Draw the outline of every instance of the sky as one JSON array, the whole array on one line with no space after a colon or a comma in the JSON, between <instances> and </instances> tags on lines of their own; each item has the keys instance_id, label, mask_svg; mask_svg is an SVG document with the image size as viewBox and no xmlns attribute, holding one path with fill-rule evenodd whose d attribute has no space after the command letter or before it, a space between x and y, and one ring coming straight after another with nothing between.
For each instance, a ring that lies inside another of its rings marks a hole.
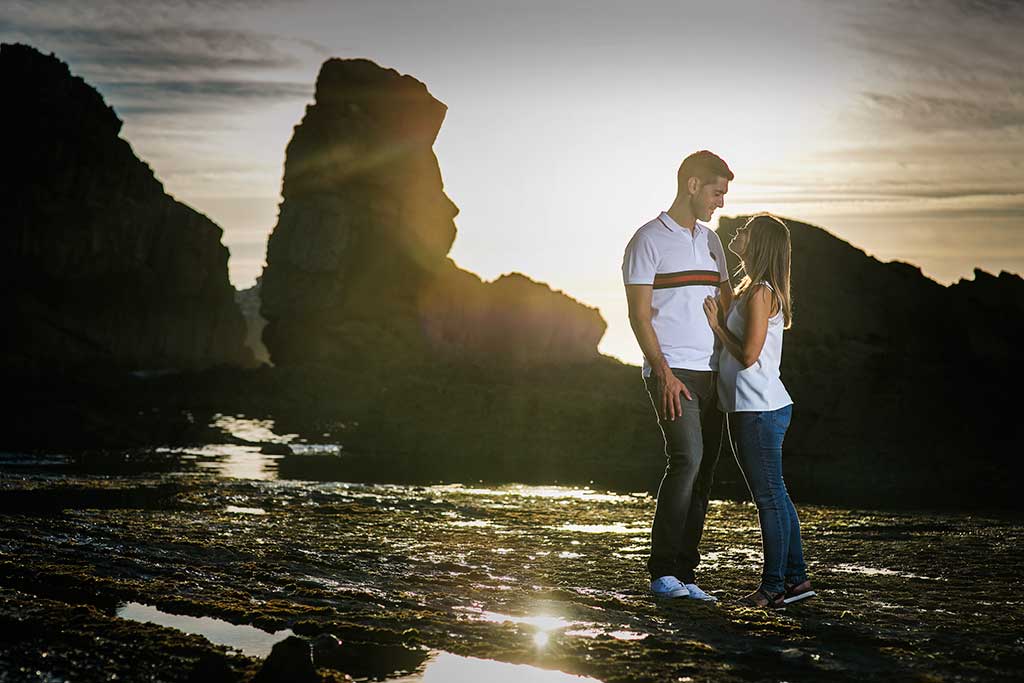
<instances>
[{"instance_id":1,"label":"sky","mask_svg":"<svg viewBox=\"0 0 1024 683\"><path fill-rule=\"evenodd\" d=\"M122 134L175 198L206 214L223 228L231 280L238 287L250 286L263 268L267 237L276 222L285 147L311 98L319 65L329 57L365 57L420 79L449 110L435 146L447 193L460 209L452 256L459 265L488 279L519 271L600 310L609 326L599 350L637 365L642 358L628 325L620 271L623 248L635 229L668 207L674 197L676 168L686 154L705 147L723 156L735 173L722 215L768 211L823 227L882 260L909 261L943 284L972 276L973 268L1024 273L1024 1L714 1L506 0L250 0L122 0L63 2L8 0L0 8L0 41L24 42L56 55L99 91L125 122Z\"/></svg>"}]
</instances>

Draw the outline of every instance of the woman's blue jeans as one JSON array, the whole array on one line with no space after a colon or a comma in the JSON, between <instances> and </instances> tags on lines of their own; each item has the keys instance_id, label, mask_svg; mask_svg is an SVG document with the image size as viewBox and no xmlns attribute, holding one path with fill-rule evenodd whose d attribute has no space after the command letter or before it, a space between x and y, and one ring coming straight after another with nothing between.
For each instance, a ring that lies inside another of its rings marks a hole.
<instances>
[{"instance_id":1,"label":"woman's blue jeans","mask_svg":"<svg viewBox=\"0 0 1024 683\"><path fill-rule=\"evenodd\" d=\"M782 443L792 415L792 405L772 411L756 412L735 412L729 414L729 424L738 463L757 507L762 537L764 561L761 583L762 590L774 593L784 592L786 584L797 584L806 580L806 566L803 555L799 519L785 486L782 473Z\"/></svg>"}]
</instances>

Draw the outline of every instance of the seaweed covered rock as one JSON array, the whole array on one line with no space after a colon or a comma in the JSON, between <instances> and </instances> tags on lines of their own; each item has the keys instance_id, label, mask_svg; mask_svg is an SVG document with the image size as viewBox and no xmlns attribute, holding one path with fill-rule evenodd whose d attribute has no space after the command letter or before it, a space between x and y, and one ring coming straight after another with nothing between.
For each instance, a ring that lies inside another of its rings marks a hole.
<instances>
[{"instance_id":1,"label":"seaweed covered rock","mask_svg":"<svg viewBox=\"0 0 1024 683\"><path fill-rule=\"evenodd\" d=\"M252 362L243 342L246 327L234 300L227 273L228 252L221 242L221 229L201 214L173 199L120 135L122 122L94 88L71 74L66 64L25 45L5 44L0 47L0 72L5 88L3 181L0 185L0 304L7 324L2 344L4 370L45 370L81 366L132 369L194 369L214 365Z\"/></svg>"},{"instance_id":2,"label":"seaweed covered rock","mask_svg":"<svg viewBox=\"0 0 1024 683\"><path fill-rule=\"evenodd\" d=\"M290 636L274 645L269 655L258 672L253 678L253 683L320 683L321 679L314 668L311 645L306 639L296 636Z\"/></svg>"},{"instance_id":3,"label":"seaweed covered rock","mask_svg":"<svg viewBox=\"0 0 1024 683\"><path fill-rule=\"evenodd\" d=\"M463 357L466 351L479 360L532 364L593 360L605 325L596 311L517 275L484 285L476 276L456 268L446 257L454 239L457 209L445 193L433 145L447 109L419 81L365 60L330 59L322 66L316 85L316 100L307 110L288 147L279 219L269 241L262 287L262 314L268 321L263 337L275 364L358 362L366 358L425 360L428 354ZM548 321L556 324L551 330L536 327ZM515 329L515 343L504 333ZM487 329L467 328L486 323Z\"/></svg>"}]
</instances>

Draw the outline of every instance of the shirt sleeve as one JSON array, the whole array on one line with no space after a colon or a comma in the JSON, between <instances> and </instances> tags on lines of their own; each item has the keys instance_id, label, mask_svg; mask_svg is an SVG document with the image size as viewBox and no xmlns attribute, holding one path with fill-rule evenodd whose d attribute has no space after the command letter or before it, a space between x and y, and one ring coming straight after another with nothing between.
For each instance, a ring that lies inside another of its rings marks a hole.
<instances>
[{"instance_id":1,"label":"shirt sleeve","mask_svg":"<svg viewBox=\"0 0 1024 683\"><path fill-rule=\"evenodd\" d=\"M729 282L730 278L728 268L725 252L721 241L718 235L714 231L708 230L708 243L710 251L718 266L720 275L720 283Z\"/></svg>"},{"instance_id":2,"label":"shirt sleeve","mask_svg":"<svg viewBox=\"0 0 1024 683\"><path fill-rule=\"evenodd\" d=\"M653 285L659 259L658 252L651 240L642 232L637 232L626 246L622 264L623 280L625 285Z\"/></svg>"}]
</instances>

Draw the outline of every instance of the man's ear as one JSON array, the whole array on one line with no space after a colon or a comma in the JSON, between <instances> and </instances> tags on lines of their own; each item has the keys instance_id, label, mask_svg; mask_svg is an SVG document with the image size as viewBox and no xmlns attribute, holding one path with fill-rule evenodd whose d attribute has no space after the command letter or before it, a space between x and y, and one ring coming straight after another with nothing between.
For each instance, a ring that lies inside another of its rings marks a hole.
<instances>
[{"instance_id":1,"label":"man's ear","mask_svg":"<svg viewBox=\"0 0 1024 683\"><path fill-rule=\"evenodd\" d=\"M696 195L699 191L702 184L701 180L695 176L691 176L687 181L687 190L690 195Z\"/></svg>"}]
</instances>

